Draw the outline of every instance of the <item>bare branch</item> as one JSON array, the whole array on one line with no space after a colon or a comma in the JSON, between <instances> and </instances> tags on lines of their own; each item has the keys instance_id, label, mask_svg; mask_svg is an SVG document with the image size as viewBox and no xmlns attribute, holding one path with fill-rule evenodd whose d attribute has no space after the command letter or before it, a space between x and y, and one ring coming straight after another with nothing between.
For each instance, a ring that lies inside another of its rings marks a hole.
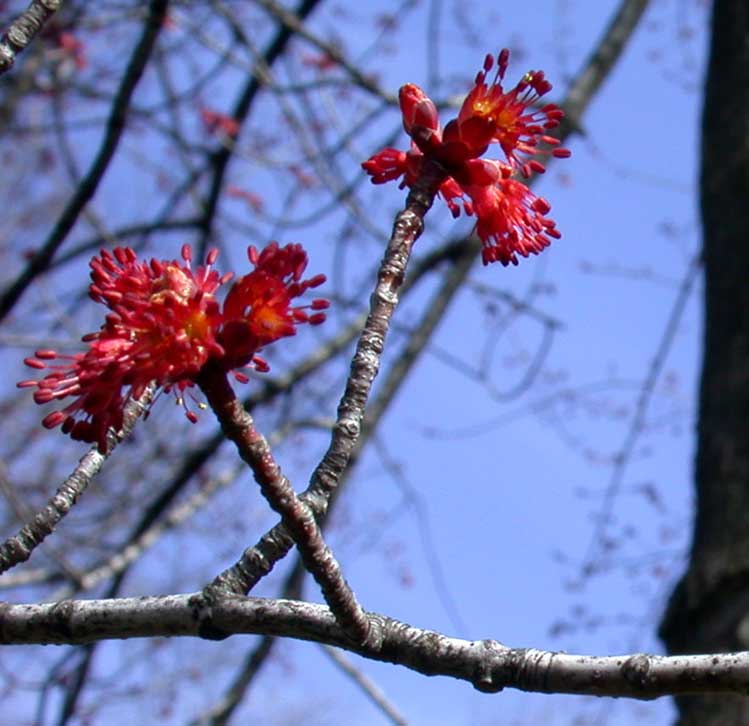
<instances>
[{"instance_id":1,"label":"bare branch","mask_svg":"<svg viewBox=\"0 0 749 726\"><path fill-rule=\"evenodd\" d=\"M7 315L33 280L48 267L55 253L76 223L81 213L94 195L113 157L125 128L128 111L133 94L147 64L166 15L169 0L152 0L142 34L134 49L113 101L104 137L91 166L62 213L44 244L38 249L25 269L12 284L7 287L0 296L0 321Z\"/></svg>"},{"instance_id":2,"label":"bare branch","mask_svg":"<svg viewBox=\"0 0 749 726\"><path fill-rule=\"evenodd\" d=\"M14 64L16 56L25 49L53 14L58 11L62 4L62 0L32 0L28 7L12 24L0 40L0 75L10 70Z\"/></svg>"},{"instance_id":3,"label":"bare branch","mask_svg":"<svg viewBox=\"0 0 749 726\"><path fill-rule=\"evenodd\" d=\"M407 726L407 721L386 697L383 691L368 677L337 649L330 646L323 646L322 650L351 680L355 682L366 695L387 717L395 726Z\"/></svg>"},{"instance_id":4,"label":"bare branch","mask_svg":"<svg viewBox=\"0 0 749 726\"><path fill-rule=\"evenodd\" d=\"M116 445L130 434L136 422L147 410L154 390L152 386L147 389L139 400L130 400L124 410L122 430L115 432L110 430L107 435L107 454L101 454L95 446L82 458L73 472L60 486L45 508L34 517L33 521L23 527L18 534L10 538L0 545L0 574L20 563L28 560L35 548L40 545L69 511L86 488L91 480L100 470L105 460L110 456Z\"/></svg>"},{"instance_id":5,"label":"bare branch","mask_svg":"<svg viewBox=\"0 0 749 726\"><path fill-rule=\"evenodd\" d=\"M319 585L329 605L344 629L359 642L368 640L371 632L370 623L343 575L339 564L326 544L312 511L295 493L289 481L283 474L273 455L266 439L257 429L250 414L245 411L231 387L223 370L208 364L198 378L198 384L219 421L225 436L236 445L240 457L249 465L265 499L280 516L284 525L296 544L305 566Z\"/></svg>"},{"instance_id":6,"label":"bare branch","mask_svg":"<svg viewBox=\"0 0 749 726\"><path fill-rule=\"evenodd\" d=\"M257 645L248 655L234 680L223 697L212 707L196 718L189 722L189 726L226 726L237 707L244 698L247 688L271 651L277 640L271 636L264 636Z\"/></svg>"},{"instance_id":7,"label":"bare branch","mask_svg":"<svg viewBox=\"0 0 749 726\"><path fill-rule=\"evenodd\" d=\"M749 651L685 656L660 656L641 654L610 656L577 655L525 648L510 648L495 640L470 641L415 627L375 613L367 613L370 619L377 620L381 638L376 643L354 644L326 606L298 601L230 596L212 605L211 625L228 634L271 634L336 646L374 660L400 665L428 676L442 675L466 681L482 692L495 693L507 687L536 692L650 699L666 695L696 693L749 693ZM89 643L109 639L198 636L203 626L195 606L202 593L153 597L66 601L42 604L0 604L0 645Z\"/></svg>"}]
</instances>

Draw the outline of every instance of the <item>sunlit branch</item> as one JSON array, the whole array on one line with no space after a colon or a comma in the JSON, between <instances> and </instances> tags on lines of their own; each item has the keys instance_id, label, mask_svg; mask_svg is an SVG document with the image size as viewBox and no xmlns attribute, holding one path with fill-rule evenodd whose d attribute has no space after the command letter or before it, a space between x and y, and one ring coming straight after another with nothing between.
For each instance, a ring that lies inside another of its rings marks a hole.
<instances>
[{"instance_id":1,"label":"sunlit branch","mask_svg":"<svg viewBox=\"0 0 749 726\"><path fill-rule=\"evenodd\" d=\"M32 0L28 7L11 25L0 39L0 75L10 70L14 64L17 55L26 48L53 14L58 11L62 4L62 0Z\"/></svg>"},{"instance_id":2,"label":"sunlit branch","mask_svg":"<svg viewBox=\"0 0 749 726\"><path fill-rule=\"evenodd\" d=\"M367 617L378 622L380 637L376 643L354 644L326 606L306 602L232 596L214 604L210 613L212 627L229 634L271 634L335 646L373 660L393 663L429 676L446 676L469 682L480 692L495 693L507 688L537 692L652 699L660 696L693 693L726 693L747 694L749 679L749 651L685 656L660 656L637 653L611 656L578 655L525 648L510 648L495 640L463 640L420 628L371 612ZM10 645L33 644L80 644L112 639L198 636L204 624L198 617L193 603L200 593L102 600L69 600L56 603L11 605L0 602L0 643Z\"/></svg>"},{"instance_id":3,"label":"sunlit branch","mask_svg":"<svg viewBox=\"0 0 749 726\"><path fill-rule=\"evenodd\" d=\"M291 484L276 462L267 440L256 428L253 418L245 410L235 395L224 371L208 363L201 372L197 382L220 423L225 436L234 443L240 456L250 467L263 495L273 510L279 514L286 530L296 544L303 562L320 587L327 602L345 631L358 642L370 639L370 623L343 575L339 564L325 542L313 512L296 494Z\"/></svg>"}]
</instances>

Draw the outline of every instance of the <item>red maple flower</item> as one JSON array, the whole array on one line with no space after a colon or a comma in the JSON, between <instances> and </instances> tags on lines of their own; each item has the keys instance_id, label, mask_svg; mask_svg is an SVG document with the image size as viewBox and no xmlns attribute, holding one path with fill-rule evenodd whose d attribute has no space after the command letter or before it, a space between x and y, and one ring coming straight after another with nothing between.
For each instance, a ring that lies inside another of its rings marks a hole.
<instances>
[{"instance_id":1,"label":"red maple flower","mask_svg":"<svg viewBox=\"0 0 749 726\"><path fill-rule=\"evenodd\" d=\"M303 54L301 57L301 61L303 65L313 68L321 72L326 72L334 69L339 66L339 61L327 51L314 54L310 53Z\"/></svg>"},{"instance_id":2,"label":"red maple flower","mask_svg":"<svg viewBox=\"0 0 749 726\"><path fill-rule=\"evenodd\" d=\"M263 211L264 205L264 201L262 196L256 193L238 186L236 185L229 185L226 189L227 196L239 199L244 200L254 213L259 214Z\"/></svg>"},{"instance_id":3,"label":"red maple flower","mask_svg":"<svg viewBox=\"0 0 749 726\"><path fill-rule=\"evenodd\" d=\"M525 184L510 177L510 169L497 161L477 159L466 163L461 173L459 189L471 199L463 201L466 214L475 214L477 219L477 233L483 242L482 259L484 265L498 260L502 265L518 264L517 255L526 256L539 253L551 243L551 239L561 237L554 222L545 216L552 208L544 198L536 196Z\"/></svg>"},{"instance_id":4,"label":"red maple flower","mask_svg":"<svg viewBox=\"0 0 749 726\"><path fill-rule=\"evenodd\" d=\"M218 133L233 139L238 135L240 128L239 122L234 118L228 115L214 110L204 106L200 111L201 120L206 130L211 133Z\"/></svg>"},{"instance_id":5,"label":"red maple flower","mask_svg":"<svg viewBox=\"0 0 749 726\"><path fill-rule=\"evenodd\" d=\"M204 365L210 360L245 383L249 378L238 369L251 366L260 371L269 370L266 362L257 355L263 347L283 337L295 335L298 323L322 324L329 301L315 298L308 306L294 306L291 301L325 281L323 274L302 281L308 258L300 244L281 247L274 242L261 252L250 246L248 256L255 269L233 283L222 306L215 295L220 287L233 279L232 272L221 276L212 268L217 258L217 249L208 253L205 265L193 271L191 247L182 247L182 261L139 261L131 248L119 248L92 258L90 296L110 309L100 330L82 338L90 346L86 352L70 356L43 349L24 362L33 369L50 371L43 379L19 382L18 387L35 387L34 401L41 405L73 396L73 402L43 418L45 428L59 426L74 439L95 443L105 452L108 428L120 429L126 400L140 397L151 381L165 391L174 391L180 401L182 392L191 387ZM196 415L185 408L187 417L194 422Z\"/></svg>"},{"instance_id":6,"label":"red maple flower","mask_svg":"<svg viewBox=\"0 0 749 726\"><path fill-rule=\"evenodd\" d=\"M554 148L561 142L547 133L558 126L565 113L553 103L538 107L536 102L553 88L542 71L528 71L515 87L504 93L501 83L505 75L509 59L509 52L506 48L497 57L497 71L491 84L486 84L486 74L493 68L494 60L490 54L486 56L483 68L477 75L474 86L465 99L456 120L445 131L446 141L454 136L472 150L483 149L476 155L481 155L491 141L499 143L510 164L528 178L532 171L543 173L545 168L538 160L530 158L524 162L518 155L529 157L545 153L561 158L570 157L570 151L558 147L547 151L538 148L540 143Z\"/></svg>"},{"instance_id":7,"label":"red maple flower","mask_svg":"<svg viewBox=\"0 0 749 726\"><path fill-rule=\"evenodd\" d=\"M326 299L314 299L307 306L292 306L292 300L323 284L326 278L321 273L303 281L302 275L307 265L307 254L301 245L287 245L282 248L273 243L260 252L254 247L248 248L248 258L256 269L234 282L225 299L217 339L224 352L220 359L225 370L232 370L251 364L258 370L267 370L267 363L256 355L257 351L280 338L295 335L297 325L303 323L319 325L327 318L323 311L330 305ZM245 382L247 377L235 370L234 376Z\"/></svg>"},{"instance_id":8,"label":"red maple flower","mask_svg":"<svg viewBox=\"0 0 749 726\"><path fill-rule=\"evenodd\" d=\"M505 92L502 86L509 59L509 51L505 49L497 57L497 70L493 82L487 83L486 77L494 66L494 58L488 55L456 118L441 129L435 104L418 86L407 84L400 89L399 98L405 132L413 139L410 150L405 152L392 148L383 149L361 165L376 185L402 178L400 187L411 187L419 178L426 160L437 162L446 173L438 191L455 217L462 211L477 218L477 233L485 245L482 254L484 264L494 261L517 264L517 257L539 252L560 235L552 221L545 216L551 209L547 201L534 195L522 181L512 178L518 175L528 179L533 172L543 173L546 169L537 156L569 157L571 152L558 146L559 141L548 133L560 123L564 112L553 103L537 107L537 103L552 87L542 71L528 71L514 88ZM504 154L505 162L480 159L492 143L498 143Z\"/></svg>"},{"instance_id":9,"label":"red maple flower","mask_svg":"<svg viewBox=\"0 0 749 726\"><path fill-rule=\"evenodd\" d=\"M361 165L370 176L373 184L381 184L406 176L400 187L411 186L417 179L421 171L423 155L413 142L411 150L407 153L397 149L388 147L383 149Z\"/></svg>"},{"instance_id":10,"label":"red maple flower","mask_svg":"<svg viewBox=\"0 0 749 726\"><path fill-rule=\"evenodd\" d=\"M85 53L85 46L83 42L78 39L75 35L67 31L61 31L57 38L59 46L65 54L72 58L77 69L81 70L85 69L88 63Z\"/></svg>"}]
</instances>

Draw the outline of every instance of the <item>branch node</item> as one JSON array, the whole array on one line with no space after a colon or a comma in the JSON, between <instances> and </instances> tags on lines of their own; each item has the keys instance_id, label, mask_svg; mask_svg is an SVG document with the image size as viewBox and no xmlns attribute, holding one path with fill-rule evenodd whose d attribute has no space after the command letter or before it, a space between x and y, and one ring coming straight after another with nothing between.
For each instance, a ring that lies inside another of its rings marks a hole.
<instances>
[{"instance_id":1,"label":"branch node","mask_svg":"<svg viewBox=\"0 0 749 726\"><path fill-rule=\"evenodd\" d=\"M498 693L502 691L507 683L511 665L505 657L507 648L498 641L490 639L484 639L475 644L485 652L476 660L477 664L471 678L471 682L474 688L483 693Z\"/></svg>"},{"instance_id":2,"label":"branch node","mask_svg":"<svg viewBox=\"0 0 749 726\"><path fill-rule=\"evenodd\" d=\"M192 613L192 617L198 624L197 633L199 637L208 640L219 641L228 638L232 633L228 632L214 624L213 606L219 599L215 590L207 590L198 593L189 599L189 603Z\"/></svg>"},{"instance_id":3,"label":"branch node","mask_svg":"<svg viewBox=\"0 0 749 726\"><path fill-rule=\"evenodd\" d=\"M651 667L650 658L644 654L634 654L625 661L622 666L622 675L627 682L634 687L644 692L649 691L654 684L654 679L650 673Z\"/></svg>"},{"instance_id":4,"label":"branch node","mask_svg":"<svg viewBox=\"0 0 749 726\"><path fill-rule=\"evenodd\" d=\"M75 608L75 604L72 600L68 599L59 601L53 605L50 611L50 620L49 627L50 633L53 633L59 637L68 638L72 638L73 633L71 625L71 618Z\"/></svg>"}]
</instances>

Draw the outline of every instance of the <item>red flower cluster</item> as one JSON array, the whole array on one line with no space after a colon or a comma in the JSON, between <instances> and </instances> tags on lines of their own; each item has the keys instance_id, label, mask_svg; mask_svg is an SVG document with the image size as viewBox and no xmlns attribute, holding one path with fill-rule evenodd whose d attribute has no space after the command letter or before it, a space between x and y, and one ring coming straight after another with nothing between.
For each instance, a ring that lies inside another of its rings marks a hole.
<instances>
[{"instance_id":1,"label":"red flower cluster","mask_svg":"<svg viewBox=\"0 0 749 726\"><path fill-rule=\"evenodd\" d=\"M404 128L412 140L410 151L406 152L391 148L383 149L361 165L377 185L403 177L401 187L413 185L419 177L427 159L438 162L447 174L438 191L456 218L462 211L477 218L477 232L483 243L482 258L484 265L497 260L504 265L517 264L517 253L525 257L539 252L550 244L550 238L560 238L554 222L546 216L551 208L547 201L533 194L517 176L528 178L533 172L542 173L546 170L537 156L569 157L571 152L558 146L559 141L547 133L559 124L564 112L554 104L538 106L536 102L553 88L541 71L528 71L513 89L505 92L502 86L509 59L509 50L503 49L497 58L497 71L492 82L487 84L487 75L494 66L494 58L489 54L456 118L441 130L435 103L418 87L410 83L402 87L399 96ZM497 143L505 154L505 161L479 159L492 143Z\"/></svg>"},{"instance_id":2,"label":"red flower cluster","mask_svg":"<svg viewBox=\"0 0 749 726\"><path fill-rule=\"evenodd\" d=\"M43 349L24 362L31 368L50 371L43 379L19 382L18 387L35 387L34 401L43 404L73 396L73 403L44 417L43 425L48 428L59 426L74 439L95 443L104 453L108 428L120 429L126 400L140 397L150 381L178 395L194 384L195 378L209 359L245 383L249 378L237 369L249 366L267 372L268 364L257 354L263 347L283 337L295 335L298 323L321 324L329 301L315 298L308 306L294 306L291 301L326 281L324 274L301 280L308 258L300 244L281 246L274 242L261 252L250 246L247 255L255 270L233 282L221 306L215 295L220 287L234 278L232 272L221 276L212 267L217 257L217 249L208 253L205 266L191 270L192 252L188 245L182 247L182 260L139 262L131 248L119 248L92 258L90 296L110 309L101 330L83 337L90 346L86 352L70 356ZM195 413L186 409L187 418L196 421Z\"/></svg>"}]
</instances>

